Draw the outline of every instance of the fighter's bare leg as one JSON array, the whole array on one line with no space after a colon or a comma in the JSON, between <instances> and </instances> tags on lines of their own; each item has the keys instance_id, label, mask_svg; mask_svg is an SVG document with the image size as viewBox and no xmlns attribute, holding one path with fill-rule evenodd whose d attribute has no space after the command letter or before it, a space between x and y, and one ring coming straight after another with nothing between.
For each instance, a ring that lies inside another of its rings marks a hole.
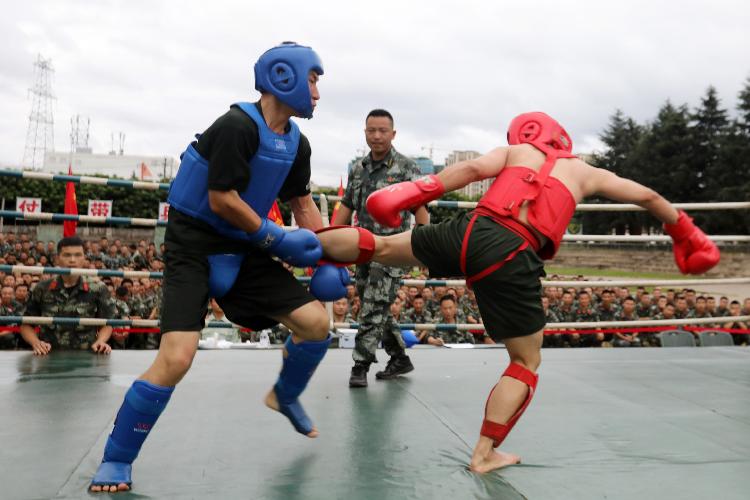
<instances>
[{"instance_id":1,"label":"fighter's bare leg","mask_svg":"<svg viewBox=\"0 0 750 500\"><path fill-rule=\"evenodd\" d=\"M529 388L526 384L512 377L502 376L487 402L486 418L492 422L507 423L519 409L527 396ZM541 362L541 348L543 337L543 331L541 330L531 335L504 340L511 362L519 364L535 373ZM474 472L484 473L521 462L519 456L494 450L492 439L481 435L473 451L470 468Z\"/></svg>"},{"instance_id":2,"label":"fighter's bare leg","mask_svg":"<svg viewBox=\"0 0 750 500\"><path fill-rule=\"evenodd\" d=\"M411 246L411 230L388 236L380 236L374 235L375 243L375 250L372 260L388 266L424 266L414 255ZM358 230L352 227L345 227L326 231L318 234L326 258L338 262L351 262L356 260L360 252L358 244L360 236Z\"/></svg>"},{"instance_id":3,"label":"fighter's bare leg","mask_svg":"<svg viewBox=\"0 0 750 500\"><path fill-rule=\"evenodd\" d=\"M196 354L200 332L184 332L172 331L162 335L160 347L156 358L152 364L139 379L161 386L168 387L174 386L182 379L189 369ZM110 492L127 491L131 488L125 483L115 485L91 485L90 492Z\"/></svg>"},{"instance_id":4,"label":"fighter's bare leg","mask_svg":"<svg viewBox=\"0 0 750 500\"><path fill-rule=\"evenodd\" d=\"M314 301L303 305L288 314L272 318L283 324L292 331L292 343L298 344L304 341L312 341L317 342L325 340L328 336L330 320L324 307L319 301ZM279 404L276 393L273 386L265 398L265 404L270 408L276 411L280 411ZM319 433L314 426L312 431L306 435L311 438L317 437ZM284 357L288 355L285 348Z\"/></svg>"}]
</instances>

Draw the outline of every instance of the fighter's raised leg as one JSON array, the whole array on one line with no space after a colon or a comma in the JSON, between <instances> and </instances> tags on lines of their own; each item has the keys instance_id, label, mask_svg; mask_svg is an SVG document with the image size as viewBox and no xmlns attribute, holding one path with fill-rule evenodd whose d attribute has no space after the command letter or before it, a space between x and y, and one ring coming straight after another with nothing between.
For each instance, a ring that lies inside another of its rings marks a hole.
<instances>
[{"instance_id":1,"label":"fighter's raised leg","mask_svg":"<svg viewBox=\"0 0 750 500\"><path fill-rule=\"evenodd\" d=\"M422 266L423 264L414 256L411 245L411 238L412 230L389 236L381 236L373 235L368 231L360 228L343 226L318 232L318 236L323 247L324 259L339 263L346 263L355 262L363 258L363 254L367 252L365 240L372 238L374 242L371 259L382 264L390 266Z\"/></svg>"},{"instance_id":2,"label":"fighter's raised leg","mask_svg":"<svg viewBox=\"0 0 750 500\"><path fill-rule=\"evenodd\" d=\"M288 314L274 318L289 328L293 333L287 339L283 352L282 369L274 386L265 397L265 404L288 418L297 431L311 438L317 437L318 432L303 408L298 398L304 390L318 365L325 355L331 340L329 333L329 319L325 309L320 302L314 301L299 307Z\"/></svg>"}]
</instances>

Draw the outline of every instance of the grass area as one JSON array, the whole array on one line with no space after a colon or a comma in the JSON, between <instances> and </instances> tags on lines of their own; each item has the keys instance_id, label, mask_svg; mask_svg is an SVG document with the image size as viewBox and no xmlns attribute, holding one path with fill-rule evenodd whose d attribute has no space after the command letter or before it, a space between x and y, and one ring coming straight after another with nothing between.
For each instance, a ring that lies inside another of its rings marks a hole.
<instances>
[{"instance_id":1,"label":"grass area","mask_svg":"<svg viewBox=\"0 0 750 500\"><path fill-rule=\"evenodd\" d=\"M555 274L566 276L572 276L583 275L584 277L595 276L642 279L684 279L686 276L677 273L640 272L606 268L598 268L548 266L544 266L548 276Z\"/></svg>"}]
</instances>

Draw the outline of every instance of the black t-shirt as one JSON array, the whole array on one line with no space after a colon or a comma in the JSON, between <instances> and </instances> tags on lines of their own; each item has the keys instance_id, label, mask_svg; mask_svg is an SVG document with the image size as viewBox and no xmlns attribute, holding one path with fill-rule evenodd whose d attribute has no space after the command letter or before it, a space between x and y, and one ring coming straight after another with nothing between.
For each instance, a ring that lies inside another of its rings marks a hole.
<instances>
[{"instance_id":1,"label":"black t-shirt","mask_svg":"<svg viewBox=\"0 0 750 500\"><path fill-rule=\"evenodd\" d=\"M221 191L235 190L241 193L247 188L252 174L247 165L258 149L260 138L257 124L243 111L233 104L228 112L217 119L192 145L209 162L208 183L209 189ZM170 208L166 237L167 248L199 251L212 253L248 251L248 244L219 235L209 224ZM278 195L282 202L309 194L311 148L308 139L301 133L296 157ZM262 116L262 110L259 102L254 104ZM257 214L264 218L268 214Z\"/></svg>"}]
</instances>

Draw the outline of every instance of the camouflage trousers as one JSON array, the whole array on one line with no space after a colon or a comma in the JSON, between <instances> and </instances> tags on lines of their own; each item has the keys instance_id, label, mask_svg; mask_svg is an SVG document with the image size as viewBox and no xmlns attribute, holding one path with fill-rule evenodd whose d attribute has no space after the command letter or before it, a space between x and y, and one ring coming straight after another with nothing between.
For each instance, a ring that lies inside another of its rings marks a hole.
<instances>
[{"instance_id":1,"label":"camouflage trousers","mask_svg":"<svg viewBox=\"0 0 750 500\"><path fill-rule=\"evenodd\" d=\"M373 262L357 266L357 271L355 277L358 293L361 299L361 307L359 317L359 330L355 338L355 345L352 356L355 362L373 363L377 362L376 351L379 341L383 341L383 346L389 356L403 355L405 351L405 345L399 329L390 312L390 305L394 300L399 287L402 273L401 268L394 268Z\"/></svg>"}]
</instances>

